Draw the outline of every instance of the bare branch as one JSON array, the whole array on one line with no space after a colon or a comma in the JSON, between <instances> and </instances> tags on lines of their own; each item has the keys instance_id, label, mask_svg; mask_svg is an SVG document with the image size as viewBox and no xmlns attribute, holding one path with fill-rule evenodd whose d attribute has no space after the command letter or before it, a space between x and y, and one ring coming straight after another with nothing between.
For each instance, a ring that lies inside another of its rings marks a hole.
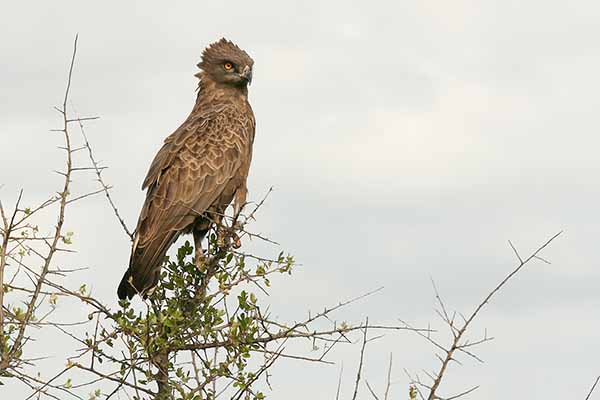
<instances>
[{"instance_id":1,"label":"bare branch","mask_svg":"<svg viewBox=\"0 0 600 400\"><path fill-rule=\"evenodd\" d=\"M356 400L357 395L363 366L364 357L364 353L367 342L368 319L366 317L363 333L363 338L361 350L360 355L360 359L354 388L354 392L352 400Z\"/></svg>"},{"instance_id":2,"label":"bare branch","mask_svg":"<svg viewBox=\"0 0 600 400\"><path fill-rule=\"evenodd\" d=\"M585 399L585 400L589 400L597 385L600 380L600 376L598 376L595 381L587 395Z\"/></svg>"},{"instance_id":3,"label":"bare branch","mask_svg":"<svg viewBox=\"0 0 600 400\"><path fill-rule=\"evenodd\" d=\"M98 181L102 187L102 191L104 192L111 207L116 217L121 225L123 229L132 242L134 240L134 236L131 230L127 226L123 218L120 214L109 192L110 186L105 183L102 176L102 172L103 168L99 167L99 166L94 156L93 151L87 136L81 119L76 119L79 125L80 131L84 141L84 146L88 151L88 155L91 162L95 171Z\"/></svg>"},{"instance_id":4,"label":"bare branch","mask_svg":"<svg viewBox=\"0 0 600 400\"><path fill-rule=\"evenodd\" d=\"M449 365L451 361L459 362L455 357L455 352L458 351L468 355L481 362L483 361L465 348L491 340L487 337L477 342L467 343L469 342L462 343L461 340L472 322L478 315L483 308L491 299L503 287L526 265L531 261L539 257L539 253L543 250L559 236L561 235L562 231L554 235L540 246L526 259L522 259L513 244L509 241L510 246L517 257L519 261L518 266L501 281L478 305L468 318L466 318L461 328L454 327L454 318L449 318L435 285L436 297L442 308L444 322L450 326L454 338L450 346L446 348L430 338L425 338L445 353L445 357L440 358L441 364L440 368L433 380L427 400L443 399L437 393L437 392ZM475 387L447 399L455 399L473 391L478 387ZM422 336L424 336L421 332L416 332Z\"/></svg>"}]
</instances>

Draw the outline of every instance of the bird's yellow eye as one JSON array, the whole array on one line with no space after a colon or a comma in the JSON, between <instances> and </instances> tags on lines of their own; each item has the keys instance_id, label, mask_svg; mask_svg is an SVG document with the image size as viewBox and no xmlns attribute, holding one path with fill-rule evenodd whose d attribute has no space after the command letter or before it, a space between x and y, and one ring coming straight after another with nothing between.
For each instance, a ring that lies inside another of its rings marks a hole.
<instances>
[{"instance_id":1,"label":"bird's yellow eye","mask_svg":"<svg viewBox=\"0 0 600 400\"><path fill-rule=\"evenodd\" d=\"M229 70L233 69L233 64L229 62L226 62L224 65L224 69L229 71Z\"/></svg>"}]
</instances>

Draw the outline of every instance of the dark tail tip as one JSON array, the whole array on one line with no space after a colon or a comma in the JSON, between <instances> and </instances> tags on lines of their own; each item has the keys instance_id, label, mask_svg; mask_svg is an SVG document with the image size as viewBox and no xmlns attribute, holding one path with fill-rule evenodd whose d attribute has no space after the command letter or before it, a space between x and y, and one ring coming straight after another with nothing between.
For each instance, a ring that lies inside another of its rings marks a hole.
<instances>
[{"instance_id":1,"label":"dark tail tip","mask_svg":"<svg viewBox=\"0 0 600 400\"><path fill-rule=\"evenodd\" d=\"M134 288L129 281L131 276L129 270L127 270L122 279L118 287L117 293L120 300L131 299L136 293Z\"/></svg>"}]
</instances>

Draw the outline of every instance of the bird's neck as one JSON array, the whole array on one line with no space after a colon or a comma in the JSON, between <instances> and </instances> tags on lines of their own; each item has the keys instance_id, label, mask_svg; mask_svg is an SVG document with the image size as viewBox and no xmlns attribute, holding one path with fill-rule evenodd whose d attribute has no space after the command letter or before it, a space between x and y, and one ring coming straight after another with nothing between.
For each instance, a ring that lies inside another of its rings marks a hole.
<instances>
[{"instance_id":1,"label":"bird's neck","mask_svg":"<svg viewBox=\"0 0 600 400\"><path fill-rule=\"evenodd\" d=\"M240 101L244 103L247 102L248 90L247 86L242 86L238 87L226 84L219 83L212 80L202 73L199 77L200 79L198 89L198 93L196 101L196 107L206 102L217 103L224 101Z\"/></svg>"}]
</instances>

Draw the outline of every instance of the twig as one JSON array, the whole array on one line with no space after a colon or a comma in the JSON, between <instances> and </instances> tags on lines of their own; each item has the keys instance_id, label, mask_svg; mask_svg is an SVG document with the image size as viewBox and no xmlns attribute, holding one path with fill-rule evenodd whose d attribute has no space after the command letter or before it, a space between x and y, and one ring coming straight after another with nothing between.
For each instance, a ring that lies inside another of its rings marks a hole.
<instances>
[{"instance_id":1,"label":"twig","mask_svg":"<svg viewBox=\"0 0 600 400\"><path fill-rule=\"evenodd\" d=\"M336 400L339 400L341 388L342 379L343 371L343 363L342 363L338 380L338 383L336 393Z\"/></svg>"},{"instance_id":2,"label":"twig","mask_svg":"<svg viewBox=\"0 0 600 400\"><path fill-rule=\"evenodd\" d=\"M375 394L374 390L373 390L368 382L368 381L365 380L366 385L369 391L374 398L375 400L379 400L378 396Z\"/></svg>"},{"instance_id":3,"label":"twig","mask_svg":"<svg viewBox=\"0 0 600 400\"><path fill-rule=\"evenodd\" d=\"M589 400L597 385L600 380L600 376L598 376L595 381L588 394L585 399L585 400Z\"/></svg>"},{"instance_id":4,"label":"twig","mask_svg":"<svg viewBox=\"0 0 600 400\"><path fill-rule=\"evenodd\" d=\"M437 391L441 383L447 369L451 361L458 361L453 357L457 350L479 359L464 349L470 344L461 344L460 341L472 322L483 308L500 289L527 264L532 260L537 258L539 253L543 250L559 236L563 233L560 231L545 242L526 259L522 259L512 242L508 242L519 260L518 266L501 281L478 305L468 318L466 318L463 326L459 329L454 327L453 323L453 319L450 319L436 290L436 297L441 305L445 322L450 325L454 338L449 348L445 348L427 336L426 339L437 347L442 349L446 355L441 361L441 366L434 379L428 396L428 400L435 400L439 398ZM471 392L478 387L474 388L455 396L448 399L455 399ZM485 337L481 342L488 341ZM416 332L422 336L424 336L421 332Z\"/></svg>"},{"instance_id":5,"label":"twig","mask_svg":"<svg viewBox=\"0 0 600 400\"><path fill-rule=\"evenodd\" d=\"M392 361L392 353L390 353L390 357L389 362L387 377L387 382L384 396L384 400L388 400L389 390L391 385L391 381Z\"/></svg>"},{"instance_id":6,"label":"twig","mask_svg":"<svg viewBox=\"0 0 600 400\"><path fill-rule=\"evenodd\" d=\"M361 350L360 354L360 358L355 384L352 400L356 400L357 395L360 381L364 358L364 353L367 342L368 319L367 317L365 321L365 326L363 332L363 338Z\"/></svg>"},{"instance_id":7,"label":"twig","mask_svg":"<svg viewBox=\"0 0 600 400\"><path fill-rule=\"evenodd\" d=\"M18 332L13 342L13 345L7 356L9 358L14 358L21 350L22 345L26 328L31 320L43 285L54 255L57 250L59 241L62 236L62 229L65 217L65 211L67 204L67 198L69 194L69 189L71 181L70 177L72 166L71 152L67 150L66 170L63 188L59 195L60 199L60 205L58 219L54 232L54 236L43 265L33 293L28 302L27 308ZM72 55L65 92L63 103L63 108L59 110L63 118L63 131L66 149L71 149L71 140L68 132L67 111L67 106L72 79L73 70L77 51L77 46L78 36L76 35L74 42Z\"/></svg>"},{"instance_id":8,"label":"twig","mask_svg":"<svg viewBox=\"0 0 600 400\"><path fill-rule=\"evenodd\" d=\"M101 191L104 192L111 207L115 215L122 227L125 232L129 237L132 242L134 239L134 235L127 226L123 218L120 214L109 192L110 187L104 181L102 177L102 172L103 168L99 166L93 154L92 148L90 144L83 125L81 121L83 119L76 119L79 125L80 131L82 135L84 142L84 146L88 151L88 155L91 162L95 171L98 181L102 187Z\"/></svg>"}]
</instances>

